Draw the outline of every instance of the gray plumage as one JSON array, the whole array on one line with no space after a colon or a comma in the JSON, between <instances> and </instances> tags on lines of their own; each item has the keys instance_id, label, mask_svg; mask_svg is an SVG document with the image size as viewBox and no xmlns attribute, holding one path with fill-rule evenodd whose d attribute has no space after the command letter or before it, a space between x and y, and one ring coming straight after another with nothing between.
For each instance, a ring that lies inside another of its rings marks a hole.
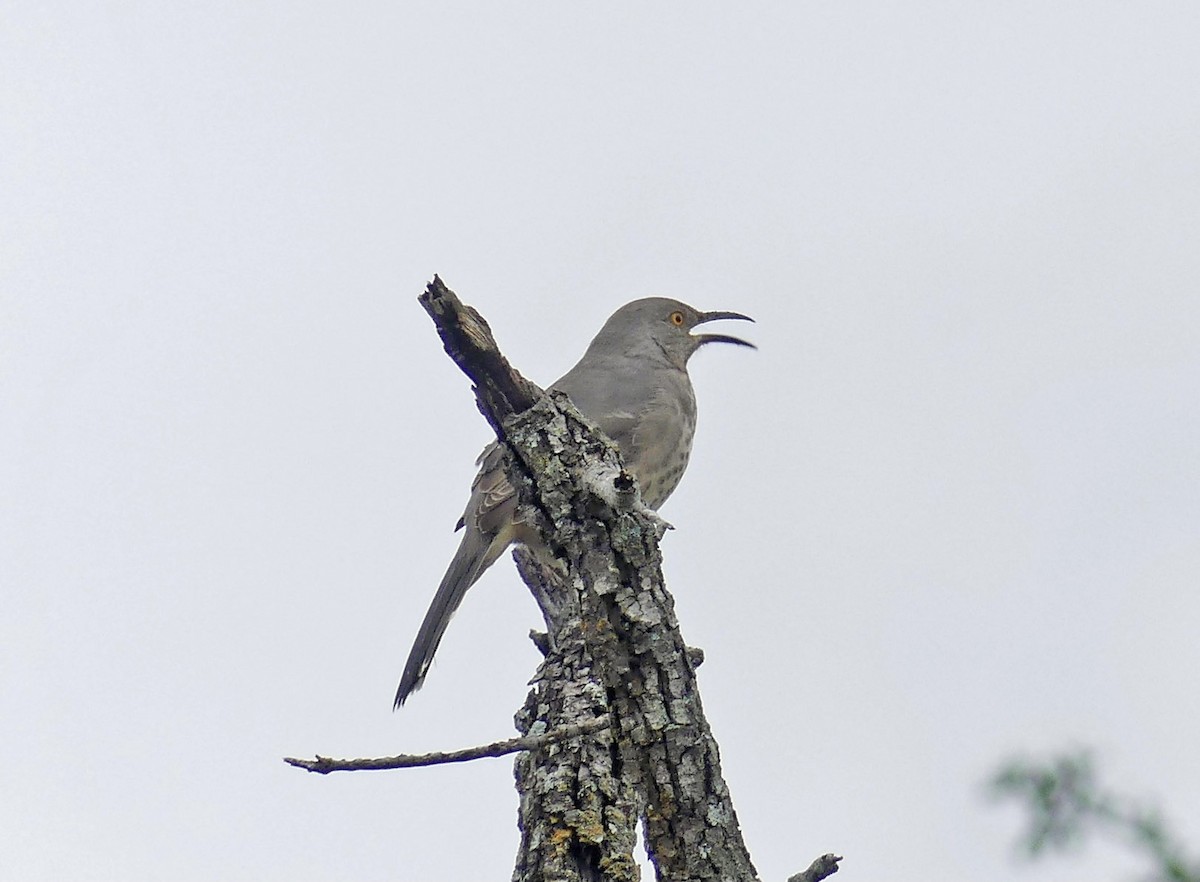
<instances>
[{"instance_id":1,"label":"gray plumage","mask_svg":"<svg viewBox=\"0 0 1200 882\"><path fill-rule=\"evenodd\" d=\"M724 311L700 312L678 301L662 298L644 298L624 305L609 318L580 361L551 387L568 395L574 405L617 444L627 467L637 479L643 501L656 511L674 491L687 465L696 423L696 402L686 367L690 356L705 343L720 342L753 346L740 338L717 334L691 334L696 325L720 319L751 320L742 314ZM412 647L394 700L397 708L421 686L446 627L470 587L512 542L530 544L538 541L535 532L517 519L517 500L502 467L502 449L494 442L478 458L480 469L472 485L471 496L459 525L465 533L441 582Z\"/></svg>"}]
</instances>

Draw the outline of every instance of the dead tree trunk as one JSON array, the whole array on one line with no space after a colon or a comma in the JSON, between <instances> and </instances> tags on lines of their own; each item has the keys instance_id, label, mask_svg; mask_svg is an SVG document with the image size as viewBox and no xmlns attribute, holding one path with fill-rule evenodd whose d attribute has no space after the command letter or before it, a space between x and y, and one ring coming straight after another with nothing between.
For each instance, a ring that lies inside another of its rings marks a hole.
<instances>
[{"instance_id":1,"label":"dead tree trunk","mask_svg":"<svg viewBox=\"0 0 1200 882\"><path fill-rule=\"evenodd\" d=\"M509 471L525 503L537 509L547 546L553 548L561 569L542 566L525 554L521 569L544 612L548 630L547 654L518 723L523 732L552 729L607 713L611 724L607 731L523 755L518 761L523 846L514 880L569 879L637 879L631 853L638 816L644 816L647 848L662 880L753 879L755 875L720 768L717 745L705 720L693 671L661 573L658 543L661 521L642 509L614 448L561 397L551 394L527 411L503 422L514 460Z\"/></svg>"}]
</instances>

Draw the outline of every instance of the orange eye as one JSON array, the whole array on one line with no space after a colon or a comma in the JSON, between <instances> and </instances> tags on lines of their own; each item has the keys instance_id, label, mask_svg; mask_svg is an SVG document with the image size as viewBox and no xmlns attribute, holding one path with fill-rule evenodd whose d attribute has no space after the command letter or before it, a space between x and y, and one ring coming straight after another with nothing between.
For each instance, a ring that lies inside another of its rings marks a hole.
<instances>
[{"instance_id":1,"label":"orange eye","mask_svg":"<svg viewBox=\"0 0 1200 882\"><path fill-rule=\"evenodd\" d=\"M680 311L673 311L669 317L669 321L676 326L682 326L685 321L685 315Z\"/></svg>"}]
</instances>

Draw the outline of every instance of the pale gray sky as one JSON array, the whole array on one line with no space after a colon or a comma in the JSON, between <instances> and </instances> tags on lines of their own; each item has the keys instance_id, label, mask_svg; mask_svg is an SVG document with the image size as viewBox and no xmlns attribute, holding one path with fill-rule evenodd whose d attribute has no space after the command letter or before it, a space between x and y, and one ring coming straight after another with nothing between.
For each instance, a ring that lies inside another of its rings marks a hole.
<instances>
[{"instance_id":1,"label":"pale gray sky","mask_svg":"<svg viewBox=\"0 0 1200 882\"><path fill-rule=\"evenodd\" d=\"M1011 751L1093 745L1112 781L1158 803L1200 850L1200 415L1200 7L1193 3L486 4L70 3L13 4L0 21L0 689L0 878L19 880L452 880L508 878L517 841L510 762L320 779L283 766L282 755L366 755L460 747L507 736L537 659L525 636L538 614L507 560L483 578L450 628L426 688L396 715L389 706L405 654L446 562L486 427L415 298L434 272L486 315L512 362L541 383L568 369L611 310L631 298L657 294L755 315L758 352L710 348L693 361L702 417L691 469L667 508L666 569L686 638L708 652L699 680L749 846L764 879L781 879L834 849L848 879L1064 882L1131 877L1140 865L1109 849L1029 867L1011 858L1019 813L987 804L980 784Z\"/></svg>"}]
</instances>

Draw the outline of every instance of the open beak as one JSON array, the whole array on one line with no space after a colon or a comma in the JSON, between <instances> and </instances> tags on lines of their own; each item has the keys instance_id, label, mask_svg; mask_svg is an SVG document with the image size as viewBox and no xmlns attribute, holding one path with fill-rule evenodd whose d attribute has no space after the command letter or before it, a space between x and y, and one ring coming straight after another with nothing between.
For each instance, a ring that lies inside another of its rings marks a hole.
<instances>
[{"instance_id":1,"label":"open beak","mask_svg":"<svg viewBox=\"0 0 1200 882\"><path fill-rule=\"evenodd\" d=\"M697 340L696 347L708 343L723 342L757 349L755 345L740 338L721 334L698 334L692 336ZM726 311L713 311L701 313L696 325L719 320L743 320L753 322L754 320L748 316L736 312Z\"/></svg>"}]
</instances>

